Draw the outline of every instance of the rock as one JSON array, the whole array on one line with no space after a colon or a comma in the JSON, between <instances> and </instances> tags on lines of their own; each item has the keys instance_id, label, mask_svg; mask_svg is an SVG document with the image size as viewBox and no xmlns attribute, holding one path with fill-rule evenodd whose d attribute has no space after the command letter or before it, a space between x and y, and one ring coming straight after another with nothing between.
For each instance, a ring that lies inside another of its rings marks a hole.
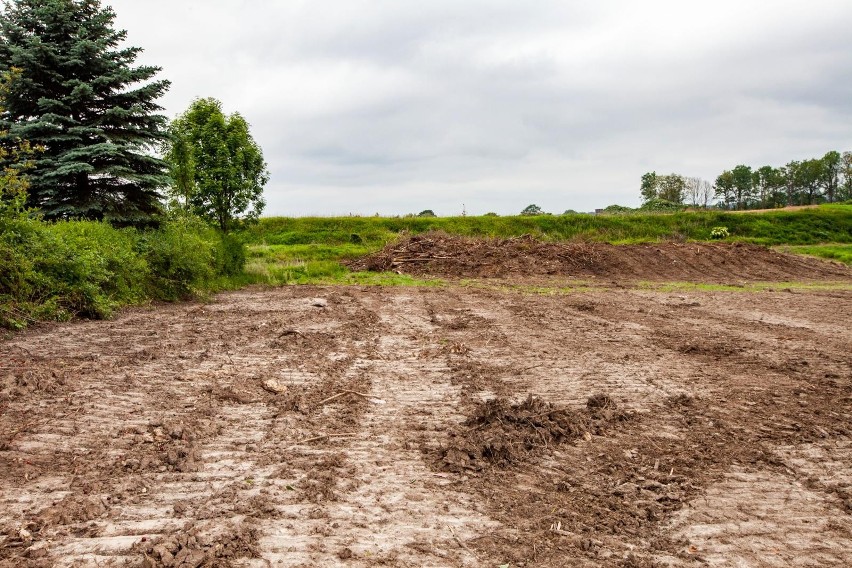
<instances>
[{"instance_id":1,"label":"rock","mask_svg":"<svg viewBox=\"0 0 852 568\"><path fill-rule=\"evenodd\" d=\"M324 308L326 308L328 304L327 300L320 298L314 298L316 299L311 299L311 305L315 307Z\"/></svg>"},{"instance_id":2,"label":"rock","mask_svg":"<svg viewBox=\"0 0 852 568\"><path fill-rule=\"evenodd\" d=\"M338 552L338 557L343 560L351 559L353 555L353 553L351 549L347 547Z\"/></svg>"},{"instance_id":3,"label":"rock","mask_svg":"<svg viewBox=\"0 0 852 568\"><path fill-rule=\"evenodd\" d=\"M282 394L288 390L288 386L279 380L274 378L265 380L262 384L263 389L274 394Z\"/></svg>"}]
</instances>

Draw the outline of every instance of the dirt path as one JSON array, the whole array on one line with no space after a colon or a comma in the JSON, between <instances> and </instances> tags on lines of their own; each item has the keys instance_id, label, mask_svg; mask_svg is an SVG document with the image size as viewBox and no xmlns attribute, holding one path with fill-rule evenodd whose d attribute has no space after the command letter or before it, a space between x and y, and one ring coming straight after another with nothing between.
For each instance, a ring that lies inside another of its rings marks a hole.
<instances>
[{"instance_id":1,"label":"dirt path","mask_svg":"<svg viewBox=\"0 0 852 568\"><path fill-rule=\"evenodd\" d=\"M852 293L845 291L733 293L723 292L667 293L614 288L555 297L448 286L440 289L294 287L223 294L208 304L167 306L129 311L111 322L81 322L32 330L0 343L0 566L565 566L847 566L852 564L852 375ZM537 415L515 407L532 395Z\"/></svg>"}]
</instances>

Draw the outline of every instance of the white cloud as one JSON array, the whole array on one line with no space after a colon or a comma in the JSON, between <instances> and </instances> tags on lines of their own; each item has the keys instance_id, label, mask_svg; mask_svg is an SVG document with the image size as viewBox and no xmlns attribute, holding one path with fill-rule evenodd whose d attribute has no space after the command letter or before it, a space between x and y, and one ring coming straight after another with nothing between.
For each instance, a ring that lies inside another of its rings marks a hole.
<instances>
[{"instance_id":1,"label":"white cloud","mask_svg":"<svg viewBox=\"0 0 852 568\"><path fill-rule=\"evenodd\" d=\"M845 29L852 18L852 4L846 1L720 1L702 4L678 1L533 2L466 0L412 3L395 0L278 1L264 0L112 0L120 26L129 30L129 43L146 48L142 61L162 66L174 87L162 101L171 117L183 111L195 96L215 96L248 118L274 175L267 188L268 214L403 213L429 208L448 214L462 211L512 213L534 202L551 211L638 203L638 178L649 169L712 177L738 163L775 164L852 147L848 125L852 109L852 40Z\"/></svg>"}]
</instances>

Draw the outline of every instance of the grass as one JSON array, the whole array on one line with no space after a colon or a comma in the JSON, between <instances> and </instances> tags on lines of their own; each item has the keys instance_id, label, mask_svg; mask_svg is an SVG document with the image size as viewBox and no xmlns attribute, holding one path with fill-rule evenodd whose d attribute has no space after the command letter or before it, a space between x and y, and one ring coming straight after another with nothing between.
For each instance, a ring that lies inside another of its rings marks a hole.
<instances>
[{"instance_id":1,"label":"grass","mask_svg":"<svg viewBox=\"0 0 852 568\"><path fill-rule=\"evenodd\" d=\"M834 243L830 244L810 245L789 245L776 247L782 252L806 255L832 260L844 263L848 265L852 265L852 244L843 244Z\"/></svg>"},{"instance_id":2,"label":"grass","mask_svg":"<svg viewBox=\"0 0 852 568\"><path fill-rule=\"evenodd\" d=\"M646 281L637 283L637 288L647 290L663 292L689 292L693 291L712 292L733 292L748 293L774 291L813 291L836 290L852 290L852 283L844 282L752 282L740 284L725 284L682 282L650 282Z\"/></svg>"},{"instance_id":3,"label":"grass","mask_svg":"<svg viewBox=\"0 0 852 568\"><path fill-rule=\"evenodd\" d=\"M732 239L767 245L800 245L830 242L852 243L852 205L825 205L811 209L760 213L745 215L715 210L703 212L686 212L666 214L596 215L586 214L496 217L492 216L423 218L343 217L317 218L265 218L242 234L246 242L252 245L316 245L348 247L338 251L374 250L395 239L403 232L418 233L435 230L466 236L489 237L509 237L529 234L547 240L583 240L619 244L673 240L710 241L712 228L719 226L728 227Z\"/></svg>"},{"instance_id":4,"label":"grass","mask_svg":"<svg viewBox=\"0 0 852 568\"><path fill-rule=\"evenodd\" d=\"M434 285L435 281L391 274L367 276L351 272L340 263L377 251L406 233L418 234L435 229L464 236L504 238L529 234L544 240L578 240L623 244L677 240L708 241L713 227L723 226L728 228L731 240L786 247L791 252L817 255L847 262L852 244L852 205L824 205L812 209L764 212L747 215L721 211L687 212L668 214L592 215L586 214L527 216L438 217L432 218L343 217L265 218L239 235L248 246L247 280L265 285L336 283L388 285ZM826 242L837 243L833 245L820 245Z\"/></svg>"}]
</instances>

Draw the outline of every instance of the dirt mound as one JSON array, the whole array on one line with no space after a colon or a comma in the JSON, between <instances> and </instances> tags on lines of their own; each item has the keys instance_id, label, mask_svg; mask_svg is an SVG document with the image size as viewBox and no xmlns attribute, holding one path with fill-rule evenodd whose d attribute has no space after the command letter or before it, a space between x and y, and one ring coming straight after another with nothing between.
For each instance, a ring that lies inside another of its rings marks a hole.
<instances>
[{"instance_id":1,"label":"dirt mound","mask_svg":"<svg viewBox=\"0 0 852 568\"><path fill-rule=\"evenodd\" d=\"M543 242L528 235L506 239L477 239L432 232L412 236L386 246L383 250L352 262L349 266L354 270L393 271L415 275L434 275L456 277L500 277L536 275L555 275L614 278L634 280L679 281L690 280L728 282L741 279L772 281L827 279L845 279L852 276L852 271L841 265L803 257L775 252L765 247L742 243L666 243L627 245L575 242Z\"/></svg>"},{"instance_id":2,"label":"dirt mound","mask_svg":"<svg viewBox=\"0 0 852 568\"><path fill-rule=\"evenodd\" d=\"M531 395L521 404L511 404L499 397L477 405L461 431L450 432L450 442L438 451L438 468L450 472L479 471L490 465L503 467L526 460L531 453L586 436L602 435L612 424L632 419L632 414L619 411L615 402L606 395L596 395L589 398L585 409L578 411L557 408L541 399Z\"/></svg>"}]
</instances>

